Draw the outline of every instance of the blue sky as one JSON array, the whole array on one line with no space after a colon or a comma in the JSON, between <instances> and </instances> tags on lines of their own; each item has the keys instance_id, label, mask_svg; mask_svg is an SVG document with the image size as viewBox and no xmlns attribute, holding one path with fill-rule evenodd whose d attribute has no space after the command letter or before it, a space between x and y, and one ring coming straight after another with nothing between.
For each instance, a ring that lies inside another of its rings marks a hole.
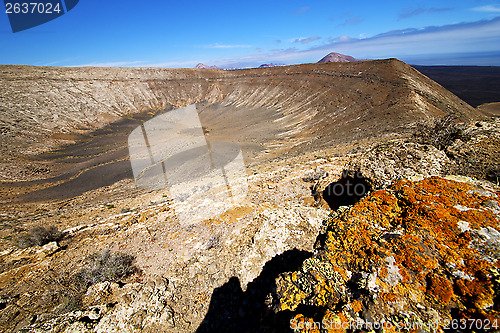
<instances>
[{"instance_id":1,"label":"blue sky","mask_svg":"<svg viewBox=\"0 0 500 333\"><path fill-rule=\"evenodd\" d=\"M442 0L418 2L405 0L384 2L374 1L304 1L288 0L240 2L202 1L179 1L81 0L74 9L62 16L43 25L13 34L3 7L0 16L0 64L19 64L57 66L135 66L192 67L201 62L210 65L248 67L270 62L289 64L316 62L329 52L338 52L364 59L395 57L412 64L500 65L500 2L484 0L460 1Z\"/></svg>"}]
</instances>

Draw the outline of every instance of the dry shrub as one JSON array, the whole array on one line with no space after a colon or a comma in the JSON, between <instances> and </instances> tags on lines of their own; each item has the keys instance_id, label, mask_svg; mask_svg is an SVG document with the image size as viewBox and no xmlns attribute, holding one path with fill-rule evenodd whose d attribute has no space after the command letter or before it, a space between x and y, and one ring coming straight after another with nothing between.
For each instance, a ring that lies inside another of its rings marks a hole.
<instances>
[{"instance_id":1,"label":"dry shrub","mask_svg":"<svg viewBox=\"0 0 500 333\"><path fill-rule=\"evenodd\" d=\"M31 229L26 233L18 237L17 242L19 247L24 248L35 246L42 246L48 243L61 240L63 236L63 233L59 232L56 226L51 226L47 228L38 226L40 227L35 227Z\"/></svg>"},{"instance_id":2,"label":"dry shrub","mask_svg":"<svg viewBox=\"0 0 500 333\"><path fill-rule=\"evenodd\" d=\"M77 273L77 277L80 283L85 287L106 281L114 282L118 282L125 277L139 271L133 264L135 258L131 255L118 252L112 252L109 250L104 250L88 257L85 263L85 267L81 271Z\"/></svg>"},{"instance_id":3,"label":"dry shrub","mask_svg":"<svg viewBox=\"0 0 500 333\"><path fill-rule=\"evenodd\" d=\"M430 123L419 123L415 132L414 135L418 143L431 145L440 150L446 150L446 148L450 146L458 139L464 141L468 141L470 138L464 131L463 125L457 123L456 117L452 115L449 115L438 119Z\"/></svg>"}]
</instances>

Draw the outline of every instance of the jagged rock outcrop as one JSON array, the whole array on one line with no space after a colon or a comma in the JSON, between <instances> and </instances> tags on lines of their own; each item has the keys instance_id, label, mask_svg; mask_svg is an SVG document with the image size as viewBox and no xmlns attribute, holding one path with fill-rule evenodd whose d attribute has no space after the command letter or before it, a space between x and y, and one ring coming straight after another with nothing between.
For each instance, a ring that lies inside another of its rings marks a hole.
<instances>
[{"instance_id":1,"label":"jagged rock outcrop","mask_svg":"<svg viewBox=\"0 0 500 333\"><path fill-rule=\"evenodd\" d=\"M490 327L499 314L500 277L499 266L500 253L498 245L500 240L500 192L465 182L459 182L431 176L421 181L399 181L387 189L373 192L349 209L335 213L329 218L325 241L321 250L313 257L304 261L300 270L283 274L278 278L274 301L276 311L292 310L292 323L298 327L314 328L314 321L341 329L351 327L368 328L385 323L386 327L422 329L429 332L438 327L451 327L451 322L472 319L479 325L489 323ZM318 326L309 332L319 332Z\"/></svg>"},{"instance_id":2,"label":"jagged rock outcrop","mask_svg":"<svg viewBox=\"0 0 500 333\"><path fill-rule=\"evenodd\" d=\"M443 151L429 145L423 145L412 142L407 142L396 140L377 145L356 157L348 164L346 168L352 177L354 173L358 172L369 181L373 189L379 189L387 187L392 184L395 180L402 179L409 179L412 177L420 177L439 176L449 174L452 166L452 162Z\"/></svg>"},{"instance_id":3,"label":"jagged rock outcrop","mask_svg":"<svg viewBox=\"0 0 500 333\"><path fill-rule=\"evenodd\" d=\"M498 148L500 145L500 118L492 118L487 121L477 122L464 131L464 139L455 140L452 144L444 149L446 153L455 164L454 173L458 173L479 179L485 179L496 184L500 184L500 151Z\"/></svg>"},{"instance_id":4,"label":"jagged rock outcrop","mask_svg":"<svg viewBox=\"0 0 500 333\"><path fill-rule=\"evenodd\" d=\"M437 144L428 136L443 135L446 129L439 130L434 133L426 133L418 132L414 138L402 140L390 140L386 142L374 145L355 157L346 165L346 173L351 176L358 172L367 178L373 189L385 188L397 179L407 179L455 174L471 177L482 180L486 180L498 185L500 177L500 151L498 150L500 133L500 120L492 118L487 120L468 124L460 124L460 129L456 128L456 138L451 138L444 144ZM455 128L453 122L448 125Z\"/></svg>"}]
</instances>

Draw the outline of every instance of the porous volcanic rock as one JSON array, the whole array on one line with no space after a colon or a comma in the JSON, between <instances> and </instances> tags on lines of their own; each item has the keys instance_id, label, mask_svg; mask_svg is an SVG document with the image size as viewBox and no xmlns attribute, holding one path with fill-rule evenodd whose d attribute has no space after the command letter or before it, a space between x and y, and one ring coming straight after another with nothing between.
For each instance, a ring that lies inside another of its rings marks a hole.
<instances>
[{"instance_id":1,"label":"porous volcanic rock","mask_svg":"<svg viewBox=\"0 0 500 333\"><path fill-rule=\"evenodd\" d=\"M455 164L455 168L454 172L479 179L485 179L498 185L500 181L500 119L494 118L485 121L477 122L465 130L465 134L468 140L457 140L450 146L445 148L445 152Z\"/></svg>"},{"instance_id":2,"label":"porous volcanic rock","mask_svg":"<svg viewBox=\"0 0 500 333\"><path fill-rule=\"evenodd\" d=\"M386 188L398 179L418 179L422 177L437 176L442 176L454 174L470 177L480 180L486 180L498 185L500 177L500 149L500 119L493 119L465 124L460 124L461 130L460 137L453 140L447 145L438 148L432 145L411 141L418 138L392 140L376 144L355 155L346 166L347 175L352 176L358 172L369 181L370 185L375 189Z\"/></svg>"},{"instance_id":3,"label":"porous volcanic rock","mask_svg":"<svg viewBox=\"0 0 500 333\"><path fill-rule=\"evenodd\" d=\"M349 328L349 323L357 323L359 329L365 325L386 323L386 328L421 328L425 331L450 326L453 321L473 319L483 324L499 318L500 304L499 300L500 234L500 192L467 183L452 181L437 177L430 177L420 181L399 181L386 190L375 191L349 209L330 216L324 247L314 256L304 261L300 270L282 274L278 279L274 302L276 311L291 311L291 325L314 328L314 322ZM317 328L308 332L320 332Z\"/></svg>"},{"instance_id":4,"label":"porous volcanic rock","mask_svg":"<svg viewBox=\"0 0 500 333\"><path fill-rule=\"evenodd\" d=\"M452 163L445 153L430 145L423 145L416 143L397 140L379 144L358 155L349 162L347 166L348 174L358 172L369 181L373 189L379 189L387 187L392 184L395 180L402 179L410 179L413 177L420 177L439 176L448 174Z\"/></svg>"}]
</instances>

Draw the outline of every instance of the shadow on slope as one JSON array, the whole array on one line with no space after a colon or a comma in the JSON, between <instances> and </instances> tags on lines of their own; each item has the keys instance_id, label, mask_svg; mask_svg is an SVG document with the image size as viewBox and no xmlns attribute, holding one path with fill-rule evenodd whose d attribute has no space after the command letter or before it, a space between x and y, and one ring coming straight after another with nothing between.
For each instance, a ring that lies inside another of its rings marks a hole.
<instances>
[{"instance_id":1,"label":"shadow on slope","mask_svg":"<svg viewBox=\"0 0 500 333\"><path fill-rule=\"evenodd\" d=\"M312 256L310 252L293 249L276 256L266 263L260 275L248 284L246 292L242 290L238 277L231 277L228 282L214 290L207 314L198 328L196 333L209 332L284 332L290 330L290 311L284 311L276 314L267 306L271 301L269 295L275 285L275 279L282 273L299 269L303 261Z\"/></svg>"}]
</instances>

